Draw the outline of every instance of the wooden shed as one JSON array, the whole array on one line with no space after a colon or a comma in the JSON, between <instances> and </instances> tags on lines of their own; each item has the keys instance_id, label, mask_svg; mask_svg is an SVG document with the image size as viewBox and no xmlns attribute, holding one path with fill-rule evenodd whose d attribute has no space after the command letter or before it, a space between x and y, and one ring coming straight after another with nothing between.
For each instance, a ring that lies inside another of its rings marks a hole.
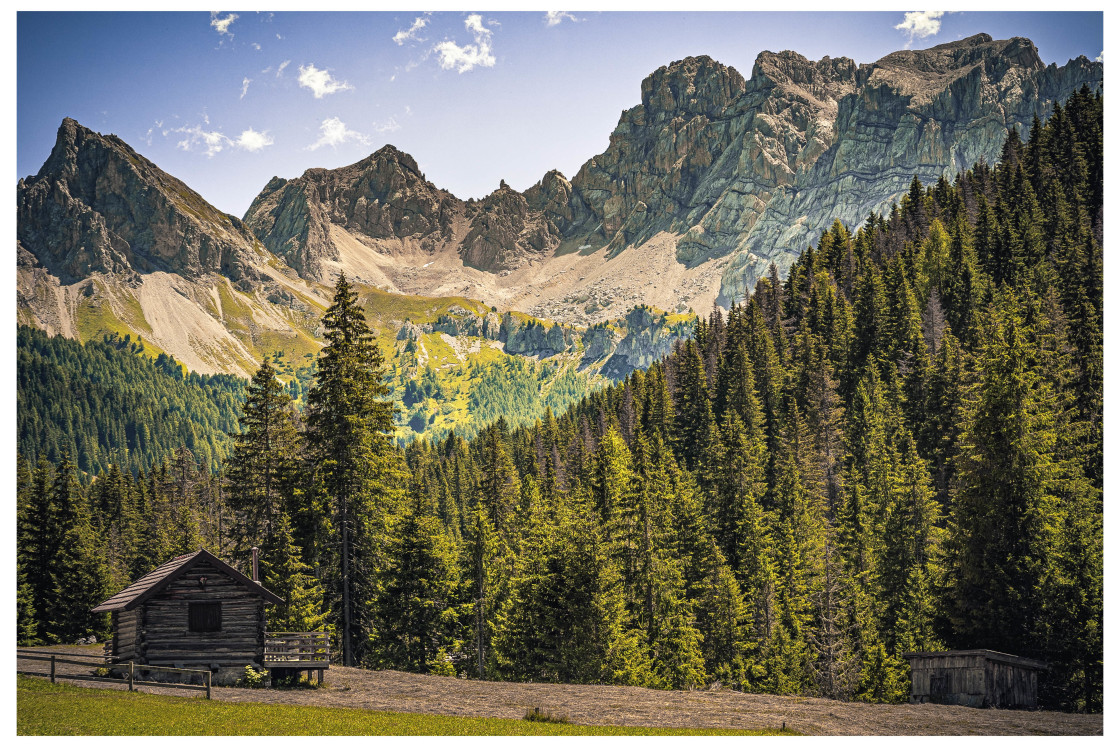
<instances>
[{"instance_id":1,"label":"wooden shed","mask_svg":"<svg viewBox=\"0 0 1120 747\"><path fill-rule=\"evenodd\" d=\"M112 612L111 655L115 663L134 662L138 664L212 670L216 682L232 681L241 676L247 665L264 666L266 630L265 604L283 602L278 596L207 551L203 550L171 559L96 607L93 612Z\"/></svg>"},{"instance_id":2,"label":"wooden shed","mask_svg":"<svg viewBox=\"0 0 1120 747\"><path fill-rule=\"evenodd\" d=\"M955 704L976 707L1037 708L1038 679L1039 673L1048 669L1048 665L1035 660L984 649L931 652L918 652L902 654L909 662L911 670L911 703Z\"/></svg>"}]
</instances>

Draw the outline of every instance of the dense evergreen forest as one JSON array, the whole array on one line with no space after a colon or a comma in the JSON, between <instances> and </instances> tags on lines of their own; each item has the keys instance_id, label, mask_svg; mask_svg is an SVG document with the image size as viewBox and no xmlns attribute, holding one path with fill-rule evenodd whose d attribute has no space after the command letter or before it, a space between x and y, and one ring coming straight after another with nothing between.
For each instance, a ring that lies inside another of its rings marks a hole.
<instances>
[{"instance_id":1,"label":"dense evergreen forest","mask_svg":"<svg viewBox=\"0 0 1120 747\"><path fill-rule=\"evenodd\" d=\"M144 342L112 336L85 344L21 325L17 330L17 446L19 453L34 463L41 454L51 463L59 463L66 454L82 473L95 474L114 465L133 473L154 468L185 445L203 463L216 467L225 458L229 443L225 433L237 429L237 420L244 397L245 381L236 376L187 374L174 358L162 353L154 360L140 355Z\"/></svg>"},{"instance_id":2,"label":"dense evergreen forest","mask_svg":"<svg viewBox=\"0 0 1120 747\"><path fill-rule=\"evenodd\" d=\"M779 279L777 270L725 315L716 309L670 357L563 412L514 429L501 419L469 442L458 436L395 446L382 360L345 277L324 320L327 339L302 413L297 413L268 360L253 379L220 481L199 471L190 454L135 478L114 464L83 491L69 462L19 462L19 637L49 639L105 630L106 621L81 612L128 580L198 543L242 563L252 545L261 546L265 584L288 601L269 612L273 629L330 628L346 663L497 679L697 687L714 682L744 690L898 703L909 693L904 651L987 647L1049 662L1040 697L1050 707L1095 711L1103 707L1103 410L1103 99L1084 88L1023 140L1011 132L997 167L980 162L953 182L917 183L887 215L873 215L853 234L838 222Z\"/></svg>"}]
</instances>

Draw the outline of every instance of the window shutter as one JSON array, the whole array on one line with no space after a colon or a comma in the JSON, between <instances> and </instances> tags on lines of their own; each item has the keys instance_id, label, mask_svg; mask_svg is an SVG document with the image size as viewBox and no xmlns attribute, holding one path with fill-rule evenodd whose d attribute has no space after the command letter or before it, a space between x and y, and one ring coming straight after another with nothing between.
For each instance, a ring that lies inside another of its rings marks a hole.
<instances>
[{"instance_id":1,"label":"window shutter","mask_svg":"<svg viewBox=\"0 0 1120 747\"><path fill-rule=\"evenodd\" d=\"M216 632L221 631L221 602L190 602L189 607L189 632Z\"/></svg>"}]
</instances>

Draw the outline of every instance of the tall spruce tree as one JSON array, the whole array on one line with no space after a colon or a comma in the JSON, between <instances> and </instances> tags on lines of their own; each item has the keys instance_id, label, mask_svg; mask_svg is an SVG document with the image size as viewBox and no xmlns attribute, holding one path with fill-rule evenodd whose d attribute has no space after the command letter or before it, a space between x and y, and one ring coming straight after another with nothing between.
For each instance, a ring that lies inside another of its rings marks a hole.
<instances>
[{"instance_id":1,"label":"tall spruce tree","mask_svg":"<svg viewBox=\"0 0 1120 747\"><path fill-rule=\"evenodd\" d=\"M342 274L336 285L333 302L322 319L327 344L320 353L315 381L307 396L307 450L316 479L330 502L334 541L329 573L331 599L340 638L343 664L352 667L365 654L370 628L370 602L376 597L379 533L385 530L394 508L386 503L386 496L400 491L399 472L391 463L400 457L392 453L389 437L394 428L394 405L385 399L389 390L383 379L385 366L355 292Z\"/></svg>"},{"instance_id":2,"label":"tall spruce tree","mask_svg":"<svg viewBox=\"0 0 1120 747\"><path fill-rule=\"evenodd\" d=\"M293 490L298 464L298 435L294 420L291 399L267 356L248 386L239 422L241 431L232 435L234 443L232 453L226 463L228 506L236 513L235 541L236 555L244 561L251 547L260 547L273 542L276 529L275 524L284 510Z\"/></svg>"}]
</instances>

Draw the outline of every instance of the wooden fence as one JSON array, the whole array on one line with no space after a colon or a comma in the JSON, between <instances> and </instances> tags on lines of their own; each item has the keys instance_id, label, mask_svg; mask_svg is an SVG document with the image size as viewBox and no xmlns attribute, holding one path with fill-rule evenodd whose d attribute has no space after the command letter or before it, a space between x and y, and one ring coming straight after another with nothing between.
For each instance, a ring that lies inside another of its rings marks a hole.
<instances>
[{"instance_id":1,"label":"wooden fence","mask_svg":"<svg viewBox=\"0 0 1120 747\"><path fill-rule=\"evenodd\" d=\"M287 665L293 668L329 668L330 652L329 635L325 632L268 632L265 637L264 662L266 667L276 667Z\"/></svg>"},{"instance_id":2,"label":"wooden fence","mask_svg":"<svg viewBox=\"0 0 1120 747\"><path fill-rule=\"evenodd\" d=\"M129 691L134 691L137 685L148 687L157 687L205 691L207 699L211 699L211 671L201 670L154 666L144 664L136 665L132 662L127 662L127 671L124 663L114 664L105 655L71 653L59 654L40 651L17 649L17 660L49 662L49 672L16 669L18 674L33 676L47 676L53 684L60 679L85 680L113 684L127 684ZM120 680L94 674L85 674L63 673L58 671L58 664L121 670L126 676ZM194 684L163 682L140 678L151 672L164 672L190 675L197 674L201 676L203 684Z\"/></svg>"},{"instance_id":3,"label":"wooden fence","mask_svg":"<svg viewBox=\"0 0 1120 747\"><path fill-rule=\"evenodd\" d=\"M323 671L329 668L330 658L330 646L329 637L326 632L266 632L264 651L264 665L275 678L295 673L298 679L298 672L305 671L309 682L314 672L319 684L323 684Z\"/></svg>"}]
</instances>

